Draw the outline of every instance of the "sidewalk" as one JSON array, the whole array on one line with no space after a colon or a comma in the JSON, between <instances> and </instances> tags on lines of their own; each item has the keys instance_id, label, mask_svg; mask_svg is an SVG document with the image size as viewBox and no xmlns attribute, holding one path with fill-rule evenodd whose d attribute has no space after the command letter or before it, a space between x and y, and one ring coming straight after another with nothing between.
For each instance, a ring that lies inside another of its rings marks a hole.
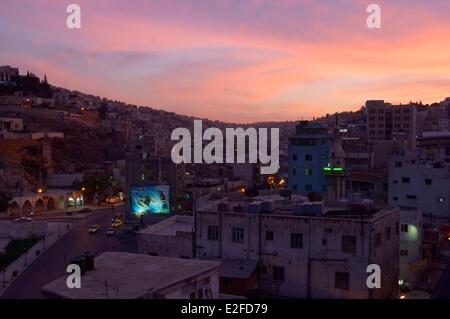
<instances>
[{"instance_id":1,"label":"sidewalk","mask_svg":"<svg viewBox=\"0 0 450 319\"><path fill-rule=\"evenodd\" d=\"M64 219L71 220L84 219L90 216L94 213L97 212L111 209L111 205L84 205L86 206L75 208L71 208L63 210L55 210L51 212L44 213L40 213L32 217L35 220L45 219L43 220L59 219L57 220ZM122 202L118 204L114 204L114 208L120 207L124 205ZM90 209L90 212L81 212L86 209ZM71 212L72 214L68 216L67 212Z\"/></svg>"},{"instance_id":2,"label":"sidewalk","mask_svg":"<svg viewBox=\"0 0 450 319\"><path fill-rule=\"evenodd\" d=\"M69 219L80 219L88 217L94 212L99 211L110 209L113 207L109 204L103 204L99 205L85 205L81 207L73 207L62 209L55 209L51 211L45 212L40 212L31 217L36 220L43 219L62 219L60 218ZM6 215L6 213L0 213L0 220L8 220L12 218L12 217ZM115 208L120 207L126 205L123 203L112 204ZM85 213L79 214L82 210L90 209L92 211ZM67 215L67 212L71 212L73 215L71 216ZM76 217L80 215L82 217Z\"/></svg>"},{"instance_id":3,"label":"sidewalk","mask_svg":"<svg viewBox=\"0 0 450 319\"><path fill-rule=\"evenodd\" d=\"M48 222L48 232L46 237L38 242L25 253L7 267L5 271L0 273L0 297L23 272L40 256L60 239L73 229L73 225L69 223ZM12 275L16 270L17 272L16 276ZM37 254L38 250L40 254Z\"/></svg>"}]
</instances>

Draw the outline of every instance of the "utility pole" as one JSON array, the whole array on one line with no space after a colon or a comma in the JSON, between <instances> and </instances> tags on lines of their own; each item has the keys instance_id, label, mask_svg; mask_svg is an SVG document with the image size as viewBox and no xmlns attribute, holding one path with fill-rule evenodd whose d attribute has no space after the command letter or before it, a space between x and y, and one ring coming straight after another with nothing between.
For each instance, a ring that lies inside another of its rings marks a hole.
<instances>
[{"instance_id":1,"label":"utility pole","mask_svg":"<svg viewBox=\"0 0 450 319\"><path fill-rule=\"evenodd\" d=\"M6 267L3 267L2 271L3 273L3 281L2 288L5 288L6 286L6 282L5 277Z\"/></svg>"},{"instance_id":2,"label":"utility pole","mask_svg":"<svg viewBox=\"0 0 450 319\"><path fill-rule=\"evenodd\" d=\"M104 281L105 286L105 290L106 298L108 298L108 287L107 280Z\"/></svg>"}]
</instances>

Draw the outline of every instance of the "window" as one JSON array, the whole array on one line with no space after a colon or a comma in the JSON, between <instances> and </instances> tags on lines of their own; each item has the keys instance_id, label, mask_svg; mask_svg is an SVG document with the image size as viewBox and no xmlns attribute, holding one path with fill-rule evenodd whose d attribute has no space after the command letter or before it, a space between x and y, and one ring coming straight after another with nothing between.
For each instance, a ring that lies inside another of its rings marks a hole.
<instances>
[{"instance_id":1,"label":"window","mask_svg":"<svg viewBox=\"0 0 450 319\"><path fill-rule=\"evenodd\" d=\"M312 161L312 155L310 154L306 154L305 157L305 161Z\"/></svg>"},{"instance_id":2,"label":"window","mask_svg":"<svg viewBox=\"0 0 450 319\"><path fill-rule=\"evenodd\" d=\"M276 281L284 281L285 279L284 267L274 266L273 267L273 280Z\"/></svg>"},{"instance_id":3,"label":"window","mask_svg":"<svg viewBox=\"0 0 450 319\"><path fill-rule=\"evenodd\" d=\"M243 243L244 239L244 232L243 228L233 228L232 231L232 241L235 242L239 243Z\"/></svg>"},{"instance_id":4,"label":"window","mask_svg":"<svg viewBox=\"0 0 450 319\"><path fill-rule=\"evenodd\" d=\"M416 200L417 198L417 196L415 195L407 195L406 198L412 200Z\"/></svg>"},{"instance_id":5,"label":"window","mask_svg":"<svg viewBox=\"0 0 450 319\"><path fill-rule=\"evenodd\" d=\"M222 280L222 282L225 287L229 287L233 285L233 279L231 278L224 277Z\"/></svg>"},{"instance_id":6,"label":"window","mask_svg":"<svg viewBox=\"0 0 450 319\"><path fill-rule=\"evenodd\" d=\"M376 233L375 236L375 247L381 247L382 243L381 233Z\"/></svg>"},{"instance_id":7,"label":"window","mask_svg":"<svg viewBox=\"0 0 450 319\"><path fill-rule=\"evenodd\" d=\"M310 168L306 168L305 171L305 176L311 176L312 174L312 169Z\"/></svg>"},{"instance_id":8,"label":"window","mask_svg":"<svg viewBox=\"0 0 450 319\"><path fill-rule=\"evenodd\" d=\"M407 234L408 230L408 224L402 224L401 227L401 232L406 232Z\"/></svg>"},{"instance_id":9,"label":"window","mask_svg":"<svg viewBox=\"0 0 450 319\"><path fill-rule=\"evenodd\" d=\"M388 241L391 237L391 227L387 227L385 230L385 236Z\"/></svg>"},{"instance_id":10,"label":"window","mask_svg":"<svg viewBox=\"0 0 450 319\"><path fill-rule=\"evenodd\" d=\"M395 166L401 168L402 166L402 162L401 161L397 161L396 163L395 161Z\"/></svg>"},{"instance_id":11,"label":"window","mask_svg":"<svg viewBox=\"0 0 450 319\"><path fill-rule=\"evenodd\" d=\"M335 274L335 287L336 289L349 290L350 283L349 280L349 273L337 272Z\"/></svg>"},{"instance_id":12,"label":"window","mask_svg":"<svg viewBox=\"0 0 450 319\"><path fill-rule=\"evenodd\" d=\"M402 177L402 183L409 183L410 182L410 178L408 177Z\"/></svg>"},{"instance_id":13,"label":"window","mask_svg":"<svg viewBox=\"0 0 450 319\"><path fill-rule=\"evenodd\" d=\"M342 236L342 240L341 247L342 252L349 253L355 253L356 251L356 236Z\"/></svg>"},{"instance_id":14,"label":"window","mask_svg":"<svg viewBox=\"0 0 450 319\"><path fill-rule=\"evenodd\" d=\"M321 155L321 159L324 160L328 159L327 158L327 155Z\"/></svg>"},{"instance_id":15,"label":"window","mask_svg":"<svg viewBox=\"0 0 450 319\"><path fill-rule=\"evenodd\" d=\"M400 250L400 256L408 256L408 250Z\"/></svg>"},{"instance_id":16,"label":"window","mask_svg":"<svg viewBox=\"0 0 450 319\"><path fill-rule=\"evenodd\" d=\"M393 180L393 184L398 184L398 181L397 180Z\"/></svg>"},{"instance_id":17,"label":"window","mask_svg":"<svg viewBox=\"0 0 450 319\"><path fill-rule=\"evenodd\" d=\"M312 185L310 184L305 184L305 191L311 191L312 189Z\"/></svg>"},{"instance_id":18,"label":"window","mask_svg":"<svg viewBox=\"0 0 450 319\"><path fill-rule=\"evenodd\" d=\"M432 179L425 179L425 185L432 185Z\"/></svg>"},{"instance_id":19,"label":"window","mask_svg":"<svg viewBox=\"0 0 450 319\"><path fill-rule=\"evenodd\" d=\"M262 265L259 269L260 269L260 274L267 274L267 267Z\"/></svg>"},{"instance_id":20,"label":"window","mask_svg":"<svg viewBox=\"0 0 450 319\"><path fill-rule=\"evenodd\" d=\"M219 231L218 230L218 226L208 226L208 228L207 239L211 241L218 241L218 235Z\"/></svg>"},{"instance_id":21,"label":"window","mask_svg":"<svg viewBox=\"0 0 450 319\"><path fill-rule=\"evenodd\" d=\"M303 248L303 238L302 234L298 233L291 233L291 248Z\"/></svg>"},{"instance_id":22,"label":"window","mask_svg":"<svg viewBox=\"0 0 450 319\"><path fill-rule=\"evenodd\" d=\"M297 184L294 184L293 186L293 190L297 190L298 188Z\"/></svg>"},{"instance_id":23,"label":"window","mask_svg":"<svg viewBox=\"0 0 450 319\"><path fill-rule=\"evenodd\" d=\"M296 161L297 159L297 154L293 154L293 160Z\"/></svg>"},{"instance_id":24,"label":"window","mask_svg":"<svg viewBox=\"0 0 450 319\"><path fill-rule=\"evenodd\" d=\"M327 239L322 239L322 246L326 246L327 244Z\"/></svg>"},{"instance_id":25,"label":"window","mask_svg":"<svg viewBox=\"0 0 450 319\"><path fill-rule=\"evenodd\" d=\"M394 201L398 201L398 197L397 196L393 196L393 199Z\"/></svg>"},{"instance_id":26,"label":"window","mask_svg":"<svg viewBox=\"0 0 450 319\"><path fill-rule=\"evenodd\" d=\"M296 175L296 169L293 169L292 172L293 175Z\"/></svg>"},{"instance_id":27,"label":"window","mask_svg":"<svg viewBox=\"0 0 450 319\"><path fill-rule=\"evenodd\" d=\"M274 235L273 231L266 231L266 240L269 241L273 241L274 237Z\"/></svg>"}]
</instances>

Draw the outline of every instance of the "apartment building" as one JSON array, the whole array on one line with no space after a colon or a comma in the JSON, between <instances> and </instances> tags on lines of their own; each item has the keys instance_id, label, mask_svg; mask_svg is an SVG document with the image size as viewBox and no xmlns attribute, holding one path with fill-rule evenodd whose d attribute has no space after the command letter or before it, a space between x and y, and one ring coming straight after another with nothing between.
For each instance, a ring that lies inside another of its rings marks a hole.
<instances>
[{"instance_id":1,"label":"apartment building","mask_svg":"<svg viewBox=\"0 0 450 319\"><path fill-rule=\"evenodd\" d=\"M279 296L302 298L383 298L395 296L398 284L399 258L399 215L398 208L372 209L356 211L346 207L337 208L327 207L320 203L309 203L302 197L293 194L290 200L276 195L263 195L256 198L236 197L230 194L220 200L213 200L196 211L196 249L198 258L253 260L259 263L259 274L258 287ZM366 284L367 276L366 270L369 264L377 264L382 268L381 289L368 289Z\"/></svg>"},{"instance_id":2,"label":"apartment building","mask_svg":"<svg viewBox=\"0 0 450 319\"><path fill-rule=\"evenodd\" d=\"M9 66L0 66L0 83L6 83L10 82L15 79L14 78L19 76L19 72L18 68L14 68Z\"/></svg>"},{"instance_id":3,"label":"apartment building","mask_svg":"<svg viewBox=\"0 0 450 319\"><path fill-rule=\"evenodd\" d=\"M416 208L400 207L400 247L399 256L400 268L399 281L402 286L406 286L410 288L413 288L420 278L420 273L427 264L425 260L422 259L422 240L423 220L422 211Z\"/></svg>"},{"instance_id":4,"label":"apartment building","mask_svg":"<svg viewBox=\"0 0 450 319\"><path fill-rule=\"evenodd\" d=\"M288 187L293 190L297 190L303 192L315 192L324 193L326 190L326 180L322 173L323 167L327 166L329 162L329 156L331 144L331 136L328 132L328 129L317 122L305 121L301 121L296 127L296 135L289 139L289 143L288 152L289 156L288 163Z\"/></svg>"},{"instance_id":5,"label":"apartment building","mask_svg":"<svg viewBox=\"0 0 450 319\"><path fill-rule=\"evenodd\" d=\"M450 219L450 167L441 161L437 161L422 159L414 154L407 154L403 156L392 156L389 162L389 204L391 205L418 208L422 210L426 222L436 226L449 221Z\"/></svg>"},{"instance_id":6,"label":"apartment building","mask_svg":"<svg viewBox=\"0 0 450 319\"><path fill-rule=\"evenodd\" d=\"M382 100L371 100L366 102L366 112L367 140L370 142L393 141L391 140L404 141L409 149L414 149L416 144L416 119L417 113L415 105L411 104L407 105L392 105Z\"/></svg>"}]
</instances>

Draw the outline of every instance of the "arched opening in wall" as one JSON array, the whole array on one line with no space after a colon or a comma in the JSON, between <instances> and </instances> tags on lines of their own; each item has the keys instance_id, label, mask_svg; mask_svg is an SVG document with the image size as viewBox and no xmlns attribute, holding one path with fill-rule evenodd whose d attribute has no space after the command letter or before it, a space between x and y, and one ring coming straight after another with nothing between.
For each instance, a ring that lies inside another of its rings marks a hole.
<instances>
[{"instance_id":1,"label":"arched opening in wall","mask_svg":"<svg viewBox=\"0 0 450 319\"><path fill-rule=\"evenodd\" d=\"M50 211L55 209L56 208L56 204L54 199L51 196L48 200L47 205L47 211Z\"/></svg>"},{"instance_id":2,"label":"arched opening in wall","mask_svg":"<svg viewBox=\"0 0 450 319\"><path fill-rule=\"evenodd\" d=\"M28 200L27 200L23 203L22 210L23 215L28 215L33 211L33 207L30 201Z\"/></svg>"},{"instance_id":3,"label":"arched opening in wall","mask_svg":"<svg viewBox=\"0 0 450 319\"><path fill-rule=\"evenodd\" d=\"M10 203L7 210L9 215L12 216L19 216L20 214L20 208L19 204L15 201L11 203Z\"/></svg>"},{"instance_id":4,"label":"arched opening in wall","mask_svg":"<svg viewBox=\"0 0 450 319\"><path fill-rule=\"evenodd\" d=\"M42 199L38 199L36 202L35 207L35 212L44 212L45 210L45 208L44 203Z\"/></svg>"},{"instance_id":5,"label":"arched opening in wall","mask_svg":"<svg viewBox=\"0 0 450 319\"><path fill-rule=\"evenodd\" d=\"M58 203L57 207L60 209L62 209L66 208L66 201L64 197L64 196L61 195L59 199L58 198Z\"/></svg>"}]
</instances>

